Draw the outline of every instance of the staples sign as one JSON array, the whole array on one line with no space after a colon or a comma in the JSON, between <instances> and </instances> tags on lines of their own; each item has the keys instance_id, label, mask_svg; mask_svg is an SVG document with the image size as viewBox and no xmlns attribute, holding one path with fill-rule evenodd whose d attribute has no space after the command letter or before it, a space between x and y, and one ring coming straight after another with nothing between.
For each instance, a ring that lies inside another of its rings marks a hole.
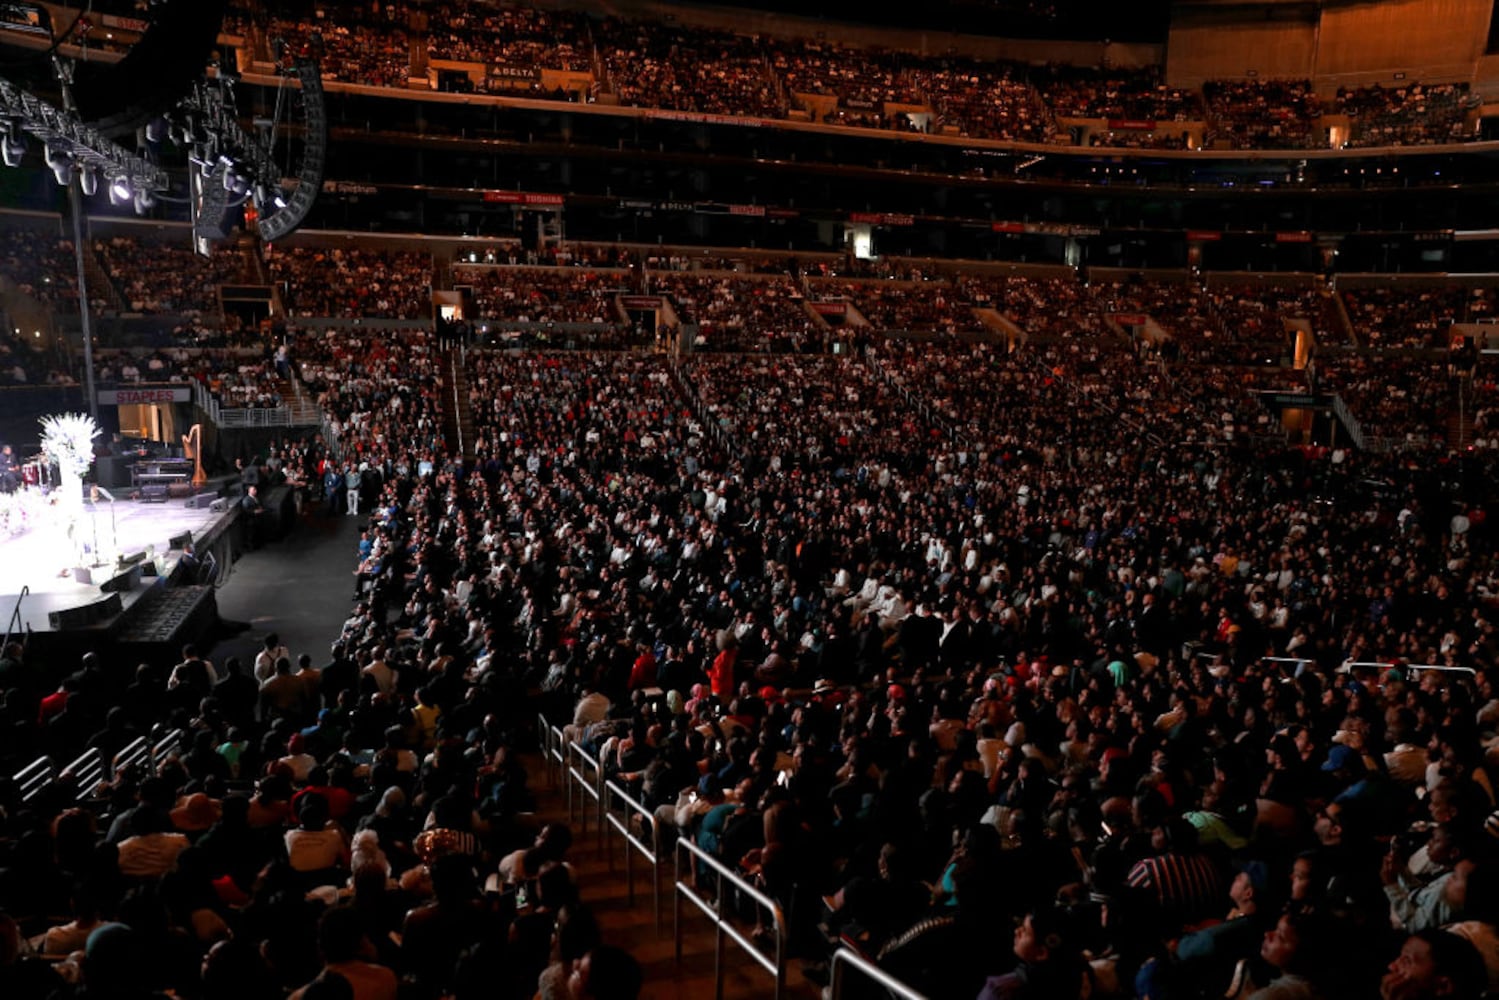
<instances>
[{"instance_id":1,"label":"staples sign","mask_svg":"<svg viewBox=\"0 0 1499 1000\"><path fill-rule=\"evenodd\" d=\"M182 387L143 388L133 389L101 390L98 395L100 404L113 405L146 404L185 402L190 400L190 388Z\"/></svg>"}]
</instances>

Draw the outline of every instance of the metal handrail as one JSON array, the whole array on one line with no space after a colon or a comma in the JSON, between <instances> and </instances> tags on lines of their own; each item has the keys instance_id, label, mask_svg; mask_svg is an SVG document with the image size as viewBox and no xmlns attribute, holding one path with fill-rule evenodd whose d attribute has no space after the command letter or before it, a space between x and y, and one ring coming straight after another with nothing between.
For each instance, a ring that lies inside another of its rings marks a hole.
<instances>
[{"instance_id":1,"label":"metal handrail","mask_svg":"<svg viewBox=\"0 0 1499 1000\"><path fill-rule=\"evenodd\" d=\"M788 931L786 917L780 904L753 886L686 837L678 837L674 852L676 891L674 895L674 931L676 960L680 963L682 952L681 902L684 897L715 923L715 983L717 1000L723 998L723 940L725 936L734 940L754 962L775 977L774 1000L779 1000L784 989ZM725 882L771 913L774 922L775 954L773 959L759 948L752 939L732 924L721 909L726 898ZM700 895L694 886L697 864L706 865L717 874L716 890L712 901ZM685 850L696 862L689 860L687 873L682 870L682 855Z\"/></svg>"},{"instance_id":2,"label":"metal handrail","mask_svg":"<svg viewBox=\"0 0 1499 1000\"><path fill-rule=\"evenodd\" d=\"M1453 673L1464 673L1470 676L1476 676L1476 670L1472 667L1440 664L1423 664L1409 663L1403 665L1410 670L1428 670ZM1339 673L1350 673L1356 668L1371 668L1384 672L1401 665L1395 662L1377 661L1353 661L1345 664L1339 668Z\"/></svg>"},{"instance_id":3,"label":"metal handrail","mask_svg":"<svg viewBox=\"0 0 1499 1000\"><path fill-rule=\"evenodd\" d=\"M151 759L153 767L161 762L164 757L180 748L183 735L181 729L174 729L167 733L151 747Z\"/></svg>"},{"instance_id":4,"label":"metal handrail","mask_svg":"<svg viewBox=\"0 0 1499 1000\"><path fill-rule=\"evenodd\" d=\"M1294 676L1299 676L1303 665L1311 664L1315 661L1308 658L1269 656L1260 657L1260 662L1280 666L1283 672L1286 668L1286 664L1291 666Z\"/></svg>"},{"instance_id":5,"label":"metal handrail","mask_svg":"<svg viewBox=\"0 0 1499 1000\"><path fill-rule=\"evenodd\" d=\"M92 797L96 788L105 777L103 757L97 747L88 749L63 769L62 774L70 777L74 781L77 792L76 798L81 801Z\"/></svg>"},{"instance_id":6,"label":"metal handrail","mask_svg":"<svg viewBox=\"0 0 1499 1000\"><path fill-rule=\"evenodd\" d=\"M832 1000L842 1000L846 970L851 967L901 1000L928 1000L927 996L891 976L877 965L851 949L843 947L836 952L832 959L830 972L831 978L830 984Z\"/></svg>"},{"instance_id":7,"label":"metal handrail","mask_svg":"<svg viewBox=\"0 0 1499 1000\"><path fill-rule=\"evenodd\" d=\"M117 752L112 762L113 770L115 774L134 767L138 764L147 761L150 750L150 746L145 737L138 737Z\"/></svg>"},{"instance_id":8,"label":"metal handrail","mask_svg":"<svg viewBox=\"0 0 1499 1000\"><path fill-rule=\"evenodd\" d=\"M554 725L550 725L550 753L559 780L565 783L569 777L566 766L566 739L561 727Z\"/></svg>"},{"instance_id":9,"label":"metal handrail","mask_svg":"<svg viewBox=\"0 0 1499 1000\"><path fill-rule=\"evenodd\" d=\"M449 377L451 382L454 423L457 436L457 453L461 461L466 455L463 439L463 433L461 416L462 401L459 396L458 377L460 366L461 350L450 351L449 362Z\"/></svg>"},{"instance_id":10,"label":"metal handrail","mask_svg":"<svg viewBox=\"0 0 1499 1000\"><path fill-rule=\"evenodd\" d=\"M569 785L567 797L569 819L574 818L574 798L573 789L577 788L577 799L581 830L586 835L588 828L588 813L584 797L591 797L594 801L595 820L601 847L603 843L603 823L602 819L603 805L603 770L599 761L581 748L577 742L568 742L566 750L568 757L567 772L573 779ZM593 767L593 774L591 778L580 770L580 766ZM573 762L574 757L579 763Z\"/></svg>"},{"instance_id":11,"label":"metal handrail","mask_svg":"<svg viewBox=\"0 0 1499 1000\"><path fill-rule=\"evenodd\" d=\"M23 803L28 802L51 787L56 779L56 772L50 757L43 756L16 772L13 779L16 785Z\"/></svg>"},{"instance_id":12,"label":"metal handrail","mask_svg":"<svg viewBox=\"0 0 1499 1000\"><path fill-rule=\"evenodd\" d=\"M553 766L554 762L552 747L552 729L544 713L538 711L537 720L537 733L542 763L548 783L553 786L556 784L557 776Z\"/></svg>"},{"instance_id":13,"label":"metal handrail","mask_svg":"<svg viewBox=\"0 0 1499 1000\"><path fill-rule=\"evenodd\" d=\"M1464 673L1470 676L1476 676L1476 669L1465 666L1430 664L1405 664L1409 670L1430 670L1439 672L1458 673Z\"/></svg>"},{"instance_id":14,"label":"metal handrail","mask_svg":"<svg viewBox=\"0 0 1499 1000\"><path fill-rule=\"evenodd\" d=\"M1397 665L1393 662L1379 661L1351 661L1342 665L1337 672L1342 673L1351 673L1354 668L1373 668L1383 670L1389 669Z\"/></svg>"},{"instance_id":15,"label":"metal handrail","mask_svg":"<svg viewBox=\"0 0 1499 1000\"><path fill-rule=\"evenodd\" d=\"M650 865L655 925L658 936L661 928L660 899L660 829L653 812L631 796L615 782L609 780L605 785L605 800L604 817L607 823L623 837L628 904L633 906L635 901L632 849L646 860ZM648 846L629 829L629 813L641 816L642 830L649 829L651 842ZM627 811L623 819L610 808L615 799L621 802ZM610 864L612 870L613 859L611 854Z\"/></svg>"},{"instance_id":16,"label":"metal handrail","mask_svg":"<svg viewBox=\"0 0 1499 1000\"><path fill-rule=\"evenodd\" d=\"M21 612L21 607L24 600L30 593L29 585L23 585L20 592L17 596L15 605L7 625L4 640L0 644L0 653L10 644L13 635L21 633L16 630L19 625L29 641L30 629L25 624Z\"/></svg>"}]
</instances>

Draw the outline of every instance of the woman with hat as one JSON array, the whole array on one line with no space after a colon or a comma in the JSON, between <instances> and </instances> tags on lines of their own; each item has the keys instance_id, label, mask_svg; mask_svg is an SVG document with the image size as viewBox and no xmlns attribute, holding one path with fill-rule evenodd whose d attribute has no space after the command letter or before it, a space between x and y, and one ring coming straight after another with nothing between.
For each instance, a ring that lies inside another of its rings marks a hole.
<instances>
[{"instance_id":1,"label":"woman with hat","mask_svg":"<svg viewBox=\"0 0 1499 1000\"><path fill-rule=\"evenodd\" d=\"M218 821L220 812L220 803L201 791L185 796L169 814L173 828L195 840L199 838L205 833Z\"/></svg>"}]
</instances>

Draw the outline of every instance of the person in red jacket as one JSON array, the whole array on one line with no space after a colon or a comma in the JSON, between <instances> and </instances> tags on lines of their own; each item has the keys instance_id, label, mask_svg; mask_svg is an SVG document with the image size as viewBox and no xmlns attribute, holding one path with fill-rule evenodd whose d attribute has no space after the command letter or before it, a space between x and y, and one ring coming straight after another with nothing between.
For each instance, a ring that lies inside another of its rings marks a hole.
<instances>
[{"instance_id":1,"label":"person in red jacket","mask_svg":"<svg viewBox=\"0 0 1499 1000\"><path fill-rule=\"evenodd\" d=\"M730 642L723 647L710 666L707 672L713 694L725 705L732 696L736 688L735 668L737 663L738 653L737 644Z\"/></svg>"}]
</instances>

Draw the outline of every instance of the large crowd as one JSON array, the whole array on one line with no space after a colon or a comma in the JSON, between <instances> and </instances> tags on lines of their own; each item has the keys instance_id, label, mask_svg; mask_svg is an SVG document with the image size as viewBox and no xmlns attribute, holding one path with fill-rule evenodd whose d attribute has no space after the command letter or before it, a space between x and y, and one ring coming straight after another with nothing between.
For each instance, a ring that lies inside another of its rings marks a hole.
<instances>
[{"instance_id":1,"label":"large crowd","mask_svg":"<svg viewBox=\"0 0 1499 1000\"><path fill-rule=\"evenodd\" d=\"M72 241L35 229L17 227L0 230L0 272L22 292L46 304L59 308L67 308L70 302L76 304L78 297L76 258Z\"/></svg>"},{"instance_id":2,"label":"large crowd","mask_svg":"<svg viewBox=\"0 0 1499 1000\"><path fill-rule=\"evenodd\" d=\"M1387 288L1351 289L1343 292L1343 300L1351 321L1360 340L1377 347L1446 347L1452 323L1489 323L1496 317L1496 296L1493 288L1451 286L1422 286L1401 289Z\"/></svg>"},{"instance_id":3,"label":"large crowd","mask_svg":"<svg viewBox=\"0 0 1499 1000\"><path fill-rule=\"evenodd\" d=\"M279 247L265 255L272 280L283 285L286 307L292 315L309 317L426 319L432 315L431 295L433 268L431 254L416 251L345 248Z\"/></svg>"},{"instance_id":4,"label":"large crowd","mask_svg":"<svg viewBox=\"0 0 1499 1000\"><path fill-rule=\"evenodd\" d=\"M466 0L443 8L439 16L435 11L428 35L428 59L471 61L522 68L545 68L586 72L592 70L592 46L586 16L566 11L545 11L528 7L515 7ZM405 5L395 4L396 9L405 9Z\"/></svg>"},{"instance_id":5,"label":"large crowd","mask_svg":"<svg viewBox=\"0 0 1499 1000\"><path fill-rule=\"evenodd\" d=\"M680 29L609 19L602 22L595 35L610 81L620 104L634 106L717 114L780 117L785 109L765 56L756 39L731 33Z\"/></svg>"},{"instance_id":6,"label":"large crowd","mask_svg":"<svg viewBox=\"0 0 1499 1000\"><path fill-rule=\"evenodd\" d=\"M219 286L243 279L245 260L236 248L217 250L205 258L180 241L170 242L125 236L94 240L94 253L119 295L125 312L145 314L161 314L196 318L222 313L218 296Z\"/></svg>"},{"instance_id":7,"label":"large crowd","mask_svg":"<svg viewBox=\"0 0 1499 1000\"><path fill-rule=\"evenodd\" d=\"M478 267L461 266L455 269L455 281L473 287L478 320L530 324L568 323L612 327L621 322L614 296L629 288L630 276L622 271L546 267Z\"/></svg>"},{"instance_id":8,"label":"large crowd","mask_svg":"<svg viewBox=\"0 0 1499 1000\"><path fill-rule=\"evenodd\" d=\"M1346 146L1420 145L1473 139L1465 84L1402 83L1342 90L1324 103L1305 81L1266 79L1209 81L1202 90L1168 86L1159 68L1043 66L851 47L834 40L797 40L654 21L630 20L468 0L427 21L425 61L456 61L489 66L494 89L575 100L575 91L545 91L539 74L544 68L594 74L596 88L624 106L779 119L798 108L797 94L837 99L821 118L825 123L868 128L914 128L906 115L886 116L887 102L930 109L934 117L921 130L950 130L978 138L1033 141L1073 141L1057 130L1056 118L1104 119L1106 126L1088 133L1095 146L1182 147L1188 122L1205 122L1208 142L1235 148L1310 148L1328 145L1328 132L1318 124L1323 113L1349 116ZM325 70L335 79L404 89L415 63L410 24L426 16L414 5L398 2L371 8L355 3L321 3L312 22L275 18L267 34L303 48L316 33L325 54Z\"/></svg>"},{"instance_id":9,"label":"large crowd","mask_svg":"<svg viewBox=\"0 0 1499 1000\"><path fill-rule=\"evenodd\" d=\"M323 78L334 82L362 84L379 87L405 88L410 76L411 59L410 42L407 26L408 9L404 4L370 5L355 3L319 4L314 9L311 18L276 19L265 32L277 62L306 55L317 58Z\"/></svg>"},{"instance_id":10,"label":"large crowd","mask_svg":"<svg viewBox=\"0 0 1499 1000\"><path fill-rule=\"evenodd\" d=\"M320 484L326 513L362 518L350 614L326 663L268 641L255 662L211 664L192 649L174 669L35 662L15 647L0 658L5 758L97 748L108 759L137 736L181 730L177 751L76 798L65 784L28 802L0 786L0 983L19 996L455 996L634 998L640 963L603 940L564 825L534 828L522 753L537 704L652 811L662 838L687 837L784 905L793 955L818 979L835 942L851 944L927 996L993 998L1151 997L1475 997L1499 980L1495 801L1486 754L1495 729L1492 546L1481 501L1448 485L1464 479L1436 438L1456 393L1451 366L1328 349L1316 372L1393 450L1288 448L1255 390L1294 387L1296 372L1177 361L1107 337L1107 316L1145 310L1186 342L1234 310L1281 316L1325 304L1323 293L1009 278L923 281L850 282L847 292L878 328L945 328L935 297L997 310L1036 342L865 339L861 353L659 355L635 352L467 351L472 461L448 437L442 354L430 331L291 330L297 373L325 408L331 440L278 444L260 474ZM660 271L649 289L713 331L809 318L793 279ZM594 299L601 271L495 266L523 304ZM361 250L300 256L330 311L375 314L329 266L377 267Z\"/></svg>"},{"instance_id":11,"label":"large crowd","mask_svg":"<svg viewBox=\"0 0 1499 1000\"><path fill-rule=\"evenodd\" d=\"M651 290L670 296L680 322L698 327L696 350L741 352L799 352L811 345L822 345L821 328L806 310L805 297L797 282L787 277L768 278L669 273L651 275Z\"/></svg>"},{"instance_id":12,"label":"large crowd","mask_svg":"<svg viewBox=\"0 0 1499 1000\"><path fill-rule=\"evenodd\" d=\"M1467 84L1424 85L1417 82L1384 88L1378 85L1349 91L1340 89L1336 97L1335 109L1351 118L1351 133L1347 145L1357 147L1406 145L1424 145L1464 141L1472 136L1472 128L1465 122L1464 104L1468 96Z\"/></svg>"}]
</instances>

